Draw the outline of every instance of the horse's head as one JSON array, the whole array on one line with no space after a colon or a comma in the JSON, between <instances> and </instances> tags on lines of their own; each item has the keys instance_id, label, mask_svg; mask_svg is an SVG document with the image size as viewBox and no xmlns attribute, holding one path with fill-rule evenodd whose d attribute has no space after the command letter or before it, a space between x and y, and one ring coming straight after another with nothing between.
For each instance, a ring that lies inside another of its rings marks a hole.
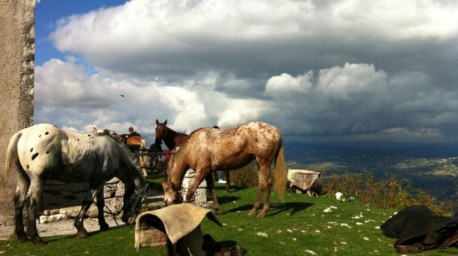
<instances>
[{"instance_id":1,"label":"horse's head","mask_svg":"<svg viewBox=\"0 0 458 256\"><path fill-rule=\"evenodd\" d=\"M162 185L164 192L164 201L166 205L169 205L181 203L181 199L178 192L178 189L177 189L175 184L171 182L168 184L165 180L164 182L163 180Z\"/></svg>"},{"instance_id":2,"label":"horse's head","mask_svg":"<svg viewBox=\"0 0 458 256\"><path fill-rule=\"evenodd\" d=\"M179 151L180 147L176 147L175 149L170 152L170 158L166 165L167 181L162 181L162 185L164 192L164 200L167 206L168 205L180 203L183 201L181 196L179 192L181 189L181 183L184 175L181 175L179 171L177 171L181 169L181 166L177 166L177 162L176 153ZM178 163L180 159L178 156Z\"/></svg>"},{"instance_id":3,"label":"horse's head","mask_svg":"<svg viewBox=\"0 0 458 256\"><path fill-rule=\"evenodd\" d=\"M160 123L156 118L156 125L157 125L155 129L156 133L156 140L159 139L161 140L166 136L167 132L167 121L166 119L164 123Z\"/></svg>"},{"instance_id":4,"label":"horse's head","mask_svg":"<svg viewBox=\"0 0 458 256\"><path fill-rule=\"evenodd\" d=\"M136 192L131 195L130 198L124 198L124 202L123 211L122 221L128 225L130 225L134 223L137 217L141 210L144 197L147 188L147 184L141 189L136 189ZM125 196L127 196L126 193Z\"/></svg>"}]
</instances>

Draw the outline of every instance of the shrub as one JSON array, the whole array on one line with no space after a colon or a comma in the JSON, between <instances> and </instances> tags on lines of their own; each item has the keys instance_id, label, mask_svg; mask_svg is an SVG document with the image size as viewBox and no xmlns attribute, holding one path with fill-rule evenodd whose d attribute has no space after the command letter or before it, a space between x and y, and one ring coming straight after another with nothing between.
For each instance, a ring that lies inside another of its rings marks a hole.
<instances>
[{"instance_id":1,"label":"shrub","mask_svg":"<svg viewBox=\"0 0 458 256\"><path fill-rule=\"evenodd\" d=\"M231 171L230 172L230 182L238 186L245 187L254 187L258 185L258 174L257 165L253 163L251 163L241 168Z\"/></svg>"},{"instance_id":2,"label":"shrub","mask_svg":"<svg viewBox=\"0 0 458 256\"><path fill-rule=\"evenodd\" d=\"M334 196L336 192L340 192L348 196L353 196L359 201L369 206L373 206L381 208L391 208L400 209L408 206L421 204L428 207L437 213L443 215L451 214L455 206L455 202L444 202L436 203L437 199L420 189L414 189L410 181L406 180L401 181L396 179L392 176L386 178L379 181L376 181L373 175L369 174L364 178L360 172L355 174L338 175L334 174L325 179L323 183L323 193L329 195Z\"/></svg>"}]
</instances>

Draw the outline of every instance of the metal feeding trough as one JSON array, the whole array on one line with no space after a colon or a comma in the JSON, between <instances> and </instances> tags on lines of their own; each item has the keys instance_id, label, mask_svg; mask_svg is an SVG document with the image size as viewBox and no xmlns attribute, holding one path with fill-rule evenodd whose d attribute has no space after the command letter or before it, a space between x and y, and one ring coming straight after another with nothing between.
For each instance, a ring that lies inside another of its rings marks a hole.
<instances>
[{"instance_id":1,"label":"metal feeding trough","mask_svg":"<svg viewBox=\"0 0 458 256\"><path fill-rule=\"evenodd\" d=\"M313 190L314 185L316 181L320 176L320 172L313 171L309 170L297 169L289 169L288 171L287 178L289 182L289 185L290 189L294 190L299 193L306 192L310 195L312 195L316 194Z\"/></svg>"}]
</instances>

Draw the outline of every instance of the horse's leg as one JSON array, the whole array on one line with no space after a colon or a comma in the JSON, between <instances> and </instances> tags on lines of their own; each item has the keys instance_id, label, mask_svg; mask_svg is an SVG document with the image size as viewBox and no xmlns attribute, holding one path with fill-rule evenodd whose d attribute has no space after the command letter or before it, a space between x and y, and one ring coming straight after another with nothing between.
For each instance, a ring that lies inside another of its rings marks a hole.
<instances>
[{"instance_id":1,"label":"horse's leg","mask_svg":"<svg viewBox=\"0 0 458 256\"><path fill-rule=\"evenodd\" d=\"M263 207L263 208L259 214L258 213L258 217L263 218L269 210L270 208L270 202L272 183L272 179L270 173L270 168L268 167L266 167L267 171L266 173L267 177L267 181L266 185L263 190L266 197L265 196L265 201Z\"/></svg>"},{"instance_id":2,"label":"horse's leg","mask_svg":"<svg viewBox=\"0 0 458 256\"><path fill-rule=\"evenodd\" d=\"M209 174L204 177L207 183L208 190L210 191L212 199L213 205L212 207L214 212L217 213L218 213L220 207L217 199L216 188L215 190L213 175L212 173Z\"/></svg>"},{"instance_id":3,"label":"horse's leg","mask_svg":"<svg viewBox=\"0 0 458 256\"><path fill-rule=\"evenodd\" d=\"M109 226L106 222L104 217L104 213L105 201L103 190L103 184L97 191L97 202L98 216L98 220L101 232L102 231L104 231L109 230Z\"/></svg>"},{"instance_id":4,"label":"horse's leg","mask_svg":"<svg viewBox=\"0 0 458 256\"><path fill-rule=\"evenodd\" d=\"M24 226L23 213L24 206L27 192L27 188L29 187L29 182L28 178L22 175L18 175L17 185L13 200L14 200L15 209L15 213L14 217L15 221L15 233L18 240L22 242L28 241L28 238L24 230Z\"/></svg>"},{"instance_id":5,"label":"horse's leg","mask_svg":"<svg viewBox=\"0 0 458 256\"><path fill-rule=\"evenodd\" d=\"M85 199L83 201L82 206L78 214L75 219L74 223L74 227L78 230L76 234L78 238L84 238L88 237L88 233L84 226L83 222L87 212L93 202L94 199L97 193L97 190L95 189L90 188L90 190L86 195Z\"/></svg>"},{"instance_id":6,"label":"horse's leg","mask_svg":"<svg viewBox=\"0 0 458 256\"><path fill-rule=\"evenodd\" d=\"M265 163L261 160L257 159L259 168L258 171L258 194L256 200L252 209L249 213L250 217L251 216L255 215L257 210L260 206L263 198L263 195L267 193L265 202L262 210L258 215L258 217L264 217L266 213L270 208L270 189L271 185L270 172L270 167L269 162Z\"/></svg>"},{"instance_id":7,"label":"horse's leg","mask_svg":"<svg viewBox=\"0 0 458 256\"><path fill-rule=\"evenodd\" d=\"M195 175L190 184L188 188L188 190L186 194L186 201L189 202L189 201L192 197L194 195L195 191L199 185L203 180L205 177L202 173L202 171L200 170L196 170Z\"/></svg>"},{"instance_id":8,"label":"horse's leg","mask_svg":"<svg viewBox=\"0 0 458 256\"><path fill-rule=\"evenodd\" d=\"M148 175L147 169L145 167L149 166L147 164L146 156L143 156L143 155L139 157L141 167L144 177L147 177Z\"/></svg>"},{"instance_id":9,"label":"horse's leg","mask_svg":"<svg viewBox=\"0 0 458 256\"><path fill-rule=\"evenodd\" d=\"M41 205L41 197L43 186L42 187L43 182L41 178L37 176L31 177L30 186L27 195L28 206L27 217L27 234L30 238L34 244L43 244L44 242L38 233L36 225L36 220L38 216L39 209Z\"/></svg>"},{"instance_id":10,"label":"horse's leg","mask_svg":"<svg viewBox=\"0 0 458 256\"><path fill-rule=\"evenodd\" d=\"M229 192L230 188L230 175L229 170L224 170L226 171L223 171L225 176L226 182L226 191Z\"/></svg>"},{"instance_id":11,"label":"horse's leg","mask_svg":"<svg viewBox=\"0 0 458 256\"><path fill-rule=\"evenodd\" d=\"M123 199L123 208L122 206L123 212L122 221L127 224L131 223L135 220L130 219L134 216L131 212L128 212L133 210L132 207L132 203L137 203L135 202L131 202L132 198L133 193L134 195L135 190L135 186L133 181L129 180L123 180L123 181L125 185L125 191Z\"/></svg>"}]
</instances>

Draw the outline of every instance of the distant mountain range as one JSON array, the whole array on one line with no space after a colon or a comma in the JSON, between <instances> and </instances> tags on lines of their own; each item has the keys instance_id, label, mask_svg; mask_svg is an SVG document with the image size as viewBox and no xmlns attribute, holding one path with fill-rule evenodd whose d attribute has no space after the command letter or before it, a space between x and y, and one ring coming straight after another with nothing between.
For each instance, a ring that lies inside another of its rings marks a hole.
<instances>
[{"instance_id":1,"label":"distant mountain range","mask_svg":"<svg viewBox=\"0 0 458 256\"><path fill-rule=\"evenodd\" d=\"M339 156L359 156L363 155L372 156L388 156L392 155L410 157L433 158L443 158L458 157L458 143L416 143L394 142L381 141L375 142L311 142L303 143L292 141L285 141L284 144L285 150L285 154L288 160L296 161L305 156L312 157Z\"/></svg>"}]
</instances>

